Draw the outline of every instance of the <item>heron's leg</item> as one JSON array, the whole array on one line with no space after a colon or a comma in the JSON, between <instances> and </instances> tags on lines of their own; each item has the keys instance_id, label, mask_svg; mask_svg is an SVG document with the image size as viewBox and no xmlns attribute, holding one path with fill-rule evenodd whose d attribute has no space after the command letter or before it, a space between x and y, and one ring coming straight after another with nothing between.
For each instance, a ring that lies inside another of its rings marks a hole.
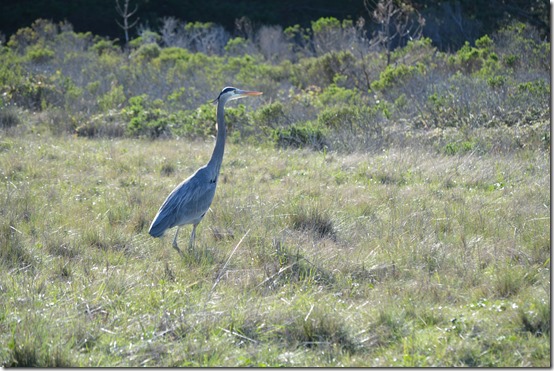
<instances>
[{"instance_id":1,"label":"heron's leg","mask_svg":"<svg viewBox=\"0 0 554 371\"><path fill-rule=\"evenodd\" d=\"M178 226L175 234L172 246L182 255L182 253L177 244L177 239L180 227L181 226Z\"/></svg>"},{"instance_id":2,"label":"heron's leg","mask_svg":"<svg viewBox=\"0 0 554 371\"><path fill-rule=\"evenodd\" d=\"M197 224L193 224L192 232L191 234L189 246L189 250L193 251L192 250L194 249L195 233L196 228L198 224L197 222Z\"/></svg>"}]
</instances>

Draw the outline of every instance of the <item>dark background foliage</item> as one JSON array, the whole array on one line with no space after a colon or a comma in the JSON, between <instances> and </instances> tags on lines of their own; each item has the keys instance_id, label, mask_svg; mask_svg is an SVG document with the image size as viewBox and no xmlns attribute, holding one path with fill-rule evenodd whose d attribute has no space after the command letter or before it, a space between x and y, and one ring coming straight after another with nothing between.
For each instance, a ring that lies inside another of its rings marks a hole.
<instances>
[{"instance_id":1,"label":"dark background foliage","mask_svg":"<svg viewBox=\"0 0 554 371\"><path fill-rule=\"evenodd\" d=\"M334 17L340 19L357 19L361 16L369 20L369 15L363 0L287 0L267 1L245 0L226 1L214 0L131 0L130 5L138 8L136 15L139 19L139 23L154 29L159 28L162 17L174 17L186 22L213 22L221 25L229 32L234 32L236 20L245 17L249 18L254 26L275 24L286 27L298 24L303 27L309 27L311 22L323 17ZM468 0L446 1L412 0L411 5L426 18L425 36L430 37L438 47L444 50L460 47L467 40L474 40L484 34L489 34L507 21L516 20L535 26L546 39L550 36L549 2L545 0L500 0L480 1ZM8 38L20 28L28 26L39 17L57 22L66 21L72 24L77 32L90 32L94 34L124 40L123 32L116 22L119 16L115 10L115 0L1 0L0 5L0 32ZM373 10L377 1L368 1L368 10ZM371 22L367 22L365 27L372 28Z\"/></svg>"}]
</instances>

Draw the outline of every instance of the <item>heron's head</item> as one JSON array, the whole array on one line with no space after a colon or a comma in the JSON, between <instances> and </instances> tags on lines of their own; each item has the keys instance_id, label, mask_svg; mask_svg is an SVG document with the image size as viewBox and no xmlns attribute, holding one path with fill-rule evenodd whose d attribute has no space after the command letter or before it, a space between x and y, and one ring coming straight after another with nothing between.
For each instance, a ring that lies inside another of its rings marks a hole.
<instances>
[{"instance_id":1,"label":"heron's head","mask_svg":"<svg viewBox=\"0 0 554 371\"><path fill-rule=\"evenodd\" d=\"M250 96L258 96L264 93L257 91L249 91L238 89L234 87L225 87L220 93L218 97L213 101L215 102L220 101L224 103L228 101L242 98Z\"/></svg>"}]
</instances>

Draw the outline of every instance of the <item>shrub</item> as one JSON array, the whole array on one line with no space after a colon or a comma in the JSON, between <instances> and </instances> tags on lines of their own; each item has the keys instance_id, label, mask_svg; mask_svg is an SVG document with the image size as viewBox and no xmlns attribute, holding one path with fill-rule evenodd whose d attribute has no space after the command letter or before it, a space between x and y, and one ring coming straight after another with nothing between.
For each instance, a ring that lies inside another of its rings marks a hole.
<instances>
[{"instance_id":1,"label":"shrub","mask_svg":"<svg viewBox=\"0 0 554 371\"><path fill-rule=\"evenodd\" d=\"M507 67L512 68L519 74L525 75L533 71L550 70L550 43L543 41L536 28L530 25L519 22L512 22L499 30L493 35L494 43L494 50L503 56L502 61Z\"/></svg>"},{"instance_id":2,"label":"shrub","mask_svg":"<svg viewBox=\"0 0 554 371\"><path fill-rule=\"evenodd\" d=\"M349 89L338 86L336 83L332 83L322 91L318 97L320 103L324 106L339 104L351 104L356 105L363 104L361 101L361 96L359 90ZM341 80L342 76L336 75L334 81Z\"/></svg>"},{"instance_id":3,"label":"shrub","mask_svg":"<svg viewBox=\"0 0 554 371\"><path fill-rule=\"evenodd\" d=\"M213 104L206 103L193 110L182 111L178 113L179 120L172 129L171 132L176 135L192 138L203 138L216 135L216 129L215 108Z\"/></svg>"},{"instance_id":4,"label":"shrub","mask_svg":"<svg viewBox=\"0 0 554 371\"><path fill-rule=\"evenodd\" d=\"M3 107L0 111L0 128L5 129L17 126L17 125L21 124L21 120L19 114L15 108L10 106L6 107Z\"/></svg>"},{"instance_id":5,"label":"shrub","mask_svg":"<svg viewBox=\"0 0 554 371\"><path fill-rule=\"evenodd\" d=\"M451 66L460 70L466 73L472 73L479 72L483 77L496 71L499 67L499 59L497 55L493 50L494 42L488 35L486 35L475 41L475 47L470 46L469 42L466 41L463 47L458 50L455 55L449 57L448 62Z\"/></svg>"},{"instance_id":6,"label":"shrub","mask_svg":"<svg viewBox=\"0 0 554 371\"><path fill-rule=\"evenodd\" d=\"M322 150L329 147L324 131L312 122L307 122L302 124L295 124L285 128L281 128L273 130L273 138L275 142L279 147L286 148L290 147L295 148L303 148L305 147L317 150Z\"/></svg>"},{"instance_id":7,"label":"shrub","mask_svg":"<svg viewBox=\"0 0 554 371\"><path fill-rule=\"evenodd\" d=\"M287 27L283 31L285 39L291 44L292 51L297 59L303 56L308 56L312 55L312 50L310 47L310 38L311 30L300 27L297 23L296 25Z\"/></svg>"},{"instance_id":8,"label":"shrub","mask_svg":"<svg viewBox=\"0 0 554 371\"><path fill-rule=\"evenodd\" d=\"M550 94L550 86L543 80L537 80L533 81L529 81L520 83L516 86L517 93L522 94L527 94L539 98L544 98Z\"/></svg>"},{"instance_id":9,"label":"shrub","mask_svg":"<svg viewBox=\"0 0 554 371\"><path fill-rule=\"evenodd\" d=\"M254 120L260 127L265 128L271 128L273 129L284 126L291 123L286 114L285 107L282 102L274 102L263 106L254 113Z\"/></svg>"},{"instance_id":10,"label":"shrub","mask_svg":"<svg viewBox=\"0 0 554 371\"><path fill-rule=\"evenodd\" d=\"M117 40L112 40L100 39L93 45L91 49L97 53L99 55L103 54L104 53L115 53L120 51L120 48L116 45L115 44Z\"/></svg>"},{"instance_id":11,"label":"shrub","mask_svg":"<svg viewBox=\"0 0 554 371\"><path fill-rule=\"evenodd\" d=\"M103 95L98 99L98 103L100 110L104 112L108 111L112 109L117 109L121 107L125 103L126 99L123 89L123 86L114 84L108 92Z\"/></svg>"},{"instance_id":12,"label":"shrub","mask_svg":"<svg viewBox=\"0 0 554 371\"><path fill-rule=\"evenodd\" d=\"M143 30L140 34L140 36L134 39L129 42L129 46L133 48L140 48L140 46L148 44L159 43L161 40L161 36L154 32L149 30Z\"/></svg>"},{"instance_id":13,"label":"shrub","mask_svg":"<svg viewBox=\"0 0 554 371\"><path fill-rule=\"evenodd\" d=\"M167 133L167 129L170 124L174 122L174 118L161 108L161 101L150 102L147 95L142 95L140 96L136 96L129 99L129 107L124 108L122 112L128 120L127 133L132 136L144 136L152 138L155 138Z\"/></svg>"},{"instance_id":14,"label":"shrub","mask_svg":"<svg viewBox=\"0 0 554 371\"><path fill-rule=\"evenodd\" d=\"M345 50L351 50L355 48L366 47L363 44L367 42L361 29L363 27L354 27L352 20L343 20L342 22L333 17L323 17L311 23L314 48L318 55L323 55L330 52ZM358 26L364 26L362 21Z\"/></svg>"},{"instance_id":15,"label":"shrub","mask_svg":"<svg viewBox=\"0 0 554 371\"><path fill-rule=\"evenodd\" d=\"M358 107L352 106L341 106L336 108L334 107L327 108L318 115L318 123L324 127L335 129L349 125L352 127L358 121L359 115Z\"/></svg>"},{"instance_id":16,"label":"shrub","mask_svg":"<svg viewBox=\"0 0 554 371\"><path fill-rule=\"evenodd\" d=\"M355 63L356 59L350 51L342 51L336 52L334 51L317 58L308 58L300 60L298 64L293 65L292 75L291 78L294 85L305 88L312 85L323 87L335 82L336 75L346 75L348 71L355 70Z\"/></svg>"},{"instance_id":17,"label":"shrub","mask_svg":"<svg viewBox=\"0 0 554 371\"><path fill-rule=\"evenodd\" d=\"M244 104L240 104L235 107L227 107L225 110L225 123L228 131L228 135L235 143L242 139L255 136L257 128L252 125L250 120L246 113L246 108ZM216 122L215 115L215 107L212 110L212 122ZM211 126L215 128L215 125Z\"/></svg>"},{"instance_id":18,"label":"shrub","mask_svg":"<svg viewBox=\"0 0 554 371\"><path fill-rule=\"evenodd\" d=\"M248 40L244 38L240 37L231 38L227 43L224 48L226 53L231 56L241 56L247 54L252 54L255 50L254 45Z\"/></svg>"},{"instance_id":19,"label":"shrub","mask_svg":"<svg viewBox=\"0 0 554 371\"><path fill-rule=\"evenodd\" d=\"M432 45L432 40L423 36L422 38L411 40L407 42L406 47L398 48L391 53L391 61L398 63L409 65L413 65L418 62L423 63L429 67L434 61L437 51L436 47Z\"/></svg>"},{"instance_id":20,"label":"shrub","mask_svg":"<svg viewBox=\"0 0 554 371\"><path fill-rule=\"evenodd\" d=\"M78 136L87 137L123 137L126 133L126 117L121 112L110 110L110 111L91 116L85 120L75 128L75 132Z\"/></svg>"},{"instance_id":21,"label":"shrub","mask_svg":"<svg viewBox=\"0 0 554 371\"><path fill-rule=\"evenodd\" d=\"M420 137L412 131L433 127L475 128L537 124L549 115L549 44L542 41L531 26L511 23L492 37L482 36L472 47L469 42L453 53L438 53L429 39L414 40L390 53L392 64L385 66L385 56L371 48L358 24L322 17L306 29L296 26L282 30L277 27L262 27L256 33L245 25L241 38L229 39L215 24L183 23L167 18L159 35L146 29L131 43L136 47L130 59L113 41L73 32L70 25L40 20L13 35L7 45L0 48L0 92L4 106L16 106L34 111L67 110L68 124L59 126L73 132L75 126L79 135L120 135L121 125L125 126L125 135L136 136L182 135L192 137L204 137L215 134L214 107L207 103L223 85L231 85L260 90L273 102L254 112L241 106L227 108L227 118L231 140L274 140L278 145L319 148L332 145L333 149L363 150L394 137ZM16 123L8 111L4 117L4 127ZM141 102L127 102L127 97L147 96ZM50 117L61 117L57 112Z\"/></svg>"},{"instance_id":22,"label":"shrub","mask_svg":"<svg viewBox=\"0 0 554 371\"><path fill-rule=\"evenodd\" d=\"M209 103L202 105L194 110L179 111L172 115L171 126L170 124L171 133L178 136L183 136L191 138L204 138L216 136L217 132L217 127L215 113L216 109L214 104ZM250 119L246 113L245 106L241 104L236 107L227 107L225 110L225 122L228 136L231 141L238 141L256 135L257 128L253 126Z\"/></svg>"},{"instance_id":23,"label":"shrub","mask_svg":"<svg viewBox=\"0 0 554 371\"><path fill-rule=\"evenodd\" d=\"M161 53L161 49L158 44L154 43L150 43L146 44L143 44L135 51L131 54L131 58L136 59L140 61L149 61L153 59L158 57Z\"/></svg>"},{"instance_id":24,"label":"shrub","mask_svg":"<svg viewBox=\"0 0 554 371\"><path fill-rule=\"evenodd\" d=\"M463 154L468 152L474 149L475 145L475 143L471 141L462 141L460 142L452 142L447 144L444 148L444 153L448 155L452 155Z\"/></svg>"},{"instance_id":25,"label":"shrub","mask_svg":"<svg viewBox=\"0 0 554 371\"><path fill-rule=\"evenodd\" d=\"M74 131L76 124L76 118L69 115L67 110L63 108L50 108L42 114L38 116L37 124L41 124L45 126L49 129L52 134L57 135L62 135L70 133L74 133Z\"/></svg>"},{"instance_id":26,"label":"shrub","mask_svg":"<svg viewBox=\"0 0 554 371\"><path fill-rule=\"evenodd\" d=\"M341 24L339 20L333 17L324 17L312 22L313 40L315 49L318 54L322 55L333 50L340 49L341 47L339 38L341 33Z\"/></svg>"},{"instance_id":27,"label":"shrub","mask_svg":"<svg viewBox=\"0 0 554 371\"><path fill-rule=\"evenodd\" d=\"M190 59L190 52L185 49L177 47L168 47L160 50L159 54L154 62L155 63L163 66L168 67L174 66L176 62L180 60L187 61Z\"/></svg>"},{"instance_id":28,"label":"shrub","mask_svg":"<svg viewBox=\"0 0 554 371\"><path fill-rule=\"evenodd\" d=\"M33 45L28 48L26 54L26 59L31 62L38 63L45 63L54 57L55 54L54 51L46 47L43 47L39 45Z\"/></svg>"},{"instance_id":29,"label":"shrub","mask_svg":"<svg viewBox=\"0 0 554 371\"><path fill-rule=\"evenodd\" d=\"M36 19L30 27L21 28L13 35L10 38L7 45L23 54L27 47L36 45L40 45L44 47L47 40L54 40L56 34L58 34L59 30L58 26L52 22L44 19Z\"/></svg>"},{"instance_id":30,"label":"shrub","mask_svg":"<svg viewBox=\"0 0 554 371\"><path fill-rule=\"evenodd\" d=\"M403 64L395 65L388 65L385 69L380 75L379 80L374 81L371 85L372 90L382 91L401 84L405 82L416 73L417 69L413 66L408 66Z\"/></svg>"},{"instance_id":31,"label":"shrub","mask_svg":"<svg viewBox=\"0 0 554 371\"><path fill-rule=\"evenodd\" d=\"M383 125L384 121L383 112L379 106L371 107L364 105L350 105L346 106L329 107L325 109L318 115L317 120L319 126L326 128L329 132L328 139L334 149L348 151L363 150L367 150L372 147L378 147L384 139L384 130Z\"/></svg>"},{"instance_id":32,"label":"shrub","mask_svg":"<svg viewBox=\"0 0 554 371\"><path fill-rule=\"evenodd\" d=\"M263 90L265 95L272 95L277 93L281 83L288 83L290 72L290 63L284 62L279 65L272 65L263 63L261 56L245 55L241 57L233 57L228 59L227 65L223 64L220 68L225 75L233 75L235 81L239 81L241 86L255 87L260 90Z\"/></svg>"},{"instance_id":33,"label":"shrub","mask_svg":"<svg viewBox=\"0 0 554 371\"><path fill-rule=\"evenodd\" d=\"M32 75L24 76L23 82L14 89L11 99L13 103L22 107L38 111L43 110L54 104L55 105L59 105L63 100L63 93L41 75L36 76Z\"/></svg>"}]
</instances>

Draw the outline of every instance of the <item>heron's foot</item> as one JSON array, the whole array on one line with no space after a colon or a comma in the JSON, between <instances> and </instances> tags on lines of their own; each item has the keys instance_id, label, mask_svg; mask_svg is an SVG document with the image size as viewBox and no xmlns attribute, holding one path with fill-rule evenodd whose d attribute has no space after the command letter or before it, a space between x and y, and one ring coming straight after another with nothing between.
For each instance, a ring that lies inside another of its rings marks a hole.
<instances>
[{"instance_id":1,"label":"heron's foot","mask_svg":"<svg viewBox=\"0 0 554 371\"><path fill-rule=\"evenodd\" d=\"M183 256L183 253L178 246L176 242L175 241L172 245L174 249L176 249L178 253L182 256Z\"/></svg>"}]
</instances>

